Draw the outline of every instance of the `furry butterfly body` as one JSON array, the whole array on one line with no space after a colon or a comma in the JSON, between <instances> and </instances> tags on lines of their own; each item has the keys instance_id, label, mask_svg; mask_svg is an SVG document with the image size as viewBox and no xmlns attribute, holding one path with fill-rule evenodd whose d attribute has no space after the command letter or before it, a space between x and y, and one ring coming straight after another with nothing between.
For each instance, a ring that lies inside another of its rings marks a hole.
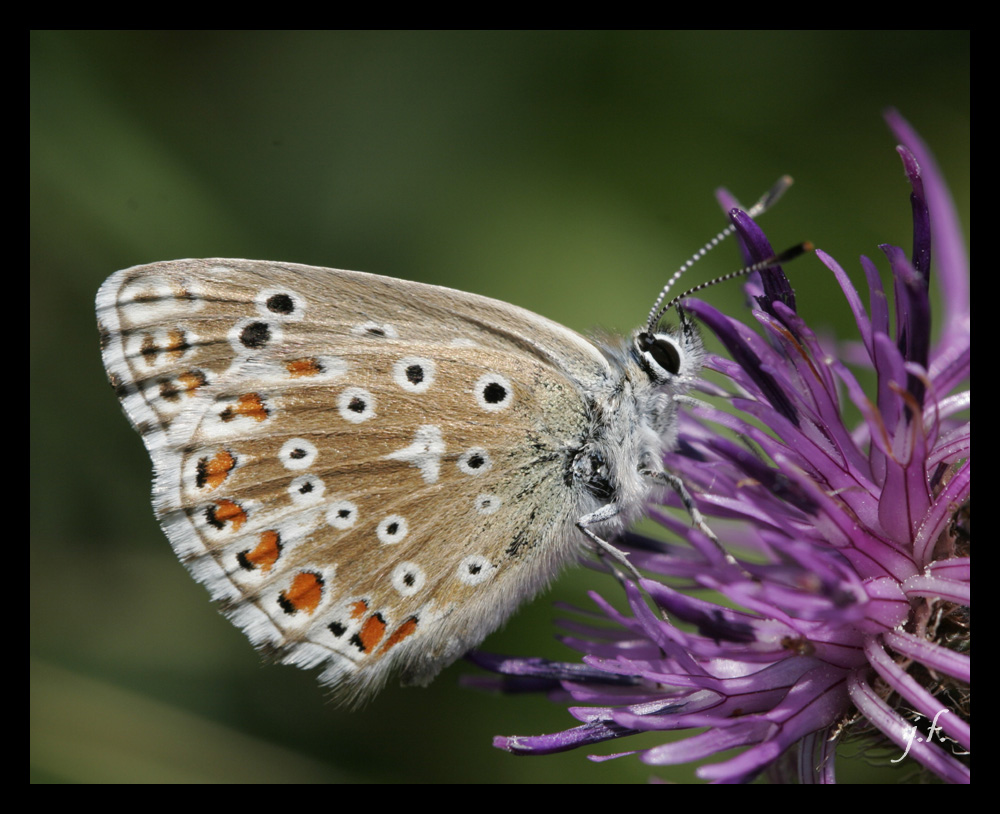
<instances>
[{"instance_id":1,"label":"furry butterfly body","mask_svg":"<svg viewBox=\"0 0 1000 814\"><path fill-rule=\"evenodd\" d=\"M672 333L648 325L628 339L599 343L519 307L473 294L370 274L263 261L208 259L158 263L119 271L105 282L96 298L104 362L127 416L142 436L154 464L153 508L177 555L255 645L273 650L287 663L323 669L319 678L347 699L364 699L396 672L408 683L423 683L479 642L586 547L612 550L605 540L641 512L652 488L681 485L662 469L663 454L675 444L677 397L690 387L701 365L701 342L688 322Z\"/></svg>"}]
</instances>

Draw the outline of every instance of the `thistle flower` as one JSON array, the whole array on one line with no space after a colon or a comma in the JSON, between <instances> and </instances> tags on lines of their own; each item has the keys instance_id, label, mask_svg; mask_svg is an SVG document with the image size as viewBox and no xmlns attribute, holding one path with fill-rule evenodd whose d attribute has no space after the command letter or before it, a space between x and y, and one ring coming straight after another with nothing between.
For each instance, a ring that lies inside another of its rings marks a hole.
<instances>
[{"instance_id":1,"label":"thistle flower","mask_svg":"<svg viewBox=\"0 0 1000 814\"><path fill-rule=\"evenodd\" d=\"M794 295L780 268L769 270L751 288L762 335L697 300L684 304L725 344L732 360L713 357L707 366L728 378L733 413L702 405L682 419L681 444L665 463L691 487L703 514L740 523L719 523L724 543L746 556L741 569L729 565L707 538L685 520L653 511L651 515L691 545L669 545L630 534L621 544L637 567L671 580L624 581L631 616L594 594L605 626L571 622L565 642L585 655L581 664L473 654L476 663L507 676L506 687L555 690L581 725L551 735L498 737L494 744L517 754L548 754L655 730L700 730L683 739L646 749L592 758L602 760L633 753L654 766L702 760L737 747L737 756L701 766L698 776L719 783L747 782L764 772L777 781L834 782L834 748L849 736L890 746L945 782L970 781L970 422L960 417L969 408L970 316L967 258L950 195L928 149L895 111L888 116L910 185L914 225L912 257L895 246L881 245L892 272L895 322L873 261L860 258L870 293L869 314L840 264L820 250L817 255L836 277L857 323L861 342L830 352L796 313ZM749 263L774 256L765 236L747 215L732 212ZM929 286L932 254L944 305L939 339L932 345ZM876 387L869 396L842 359L875 372ZM861 414L860 425L848 427L841 391ZM727 604L692 595L697 588L714 590ZM735 432L739 441L717 431L720 426Z\"/></svg>"}]
</instances>

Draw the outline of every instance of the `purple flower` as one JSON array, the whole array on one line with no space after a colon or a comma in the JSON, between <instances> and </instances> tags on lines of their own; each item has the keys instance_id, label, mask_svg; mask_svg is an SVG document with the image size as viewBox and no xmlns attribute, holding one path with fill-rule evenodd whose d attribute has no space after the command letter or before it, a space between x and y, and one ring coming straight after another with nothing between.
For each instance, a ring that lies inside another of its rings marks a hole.
<instances>
[{"instance_id":1,"label":"purple flower","mask_svg":"<svg viewBox=\"0 0 1000 814\"><path fill-rule=\"evenodd\" d=\"M840 283L859 330L860 342L831 349L796 314L793 292L780 269L771 269L749 287L764 335L696 300L685 305L721 339L732 359L712 357L707 366L729 378L728 395L735 413L700 405L682 419L681 443L666 465L684 479L727 547L746 558L735 569L688 520L653 511L652 516L691 545L669 545L630 534L621 544L639 568L671 579L624 582L631 613L621 613L595 594L601 624L569 622L565 642L584 654L581 664L474 654L475 662L505 676L508 689L552 689L581 725L552 735L498 737L494 744L517 754L547 754L654 730L699 732L652 748L592 758L597 761L632 753L651 765L665 765L707 759L736 747L738 754L701 766L698 776L719 783L748 782L764 771L776 781L834 782L834 748L847 737L890 747L890 758L913 760L945 782L970 781L970 394L970 312L967 259L951 197L929 151L897 112L887 114L911 188L914 231L912 255L883 244L893 278L892 306L872 260L860 259L869 289L869 312L838 262L821 251L816 253ZM774 256L766 237L744 212L731 213L749 263ZM932 343L929 286L932 261L943 304L937 341ZM873 370L875 386L867 393L845 363ZM841 392L861 416L858 426L848 426Z\"/></svg>"}]
</instances>

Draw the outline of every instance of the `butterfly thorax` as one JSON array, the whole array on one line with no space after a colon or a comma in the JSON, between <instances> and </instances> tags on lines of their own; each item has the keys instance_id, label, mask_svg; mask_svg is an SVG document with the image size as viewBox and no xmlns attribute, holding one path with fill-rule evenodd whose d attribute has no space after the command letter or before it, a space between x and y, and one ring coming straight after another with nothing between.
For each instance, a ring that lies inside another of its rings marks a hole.
<instances>
[{"instance_id":1,"label":"butterfly thorax","mask_svg":"<svg viewBox=\"0 0 1000 814\"><path fill-rule=\"evenodd\" d=\"M619 509L614 522L621 528L639 513L652 486L647 473L663 470L663 456L675 446L677 431L677 397L690 388L701 365L703 346L693 327L688 324L677 330L658 333L638 332L617 348L603 347L614 372L591 392L589 402L589 427L583 443L573 453L568 473L580 490L580 510L584 515L610 503Z\"/></svg>"}]
</instances>

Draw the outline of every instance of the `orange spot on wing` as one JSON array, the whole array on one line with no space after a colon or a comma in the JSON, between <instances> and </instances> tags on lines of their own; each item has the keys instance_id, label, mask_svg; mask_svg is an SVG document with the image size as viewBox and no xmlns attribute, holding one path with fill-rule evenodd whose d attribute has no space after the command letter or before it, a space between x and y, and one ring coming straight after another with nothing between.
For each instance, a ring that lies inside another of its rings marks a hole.
<instances>
[{"instance_id":1,"label":"orange spot on wing","mask_svg":"<svg viewBox=\"0 0 1000 814\"><path fill-rule=\"evenodd\" d=\"M363 616L368 610L367 602L363 600L360 600L352 604L350 615L350 619L357 619Z\"/></svg>"},{"instance_id":2,"label":"orange spot on wing","mask_svg":"<svg viewBox=\"0 0 1000 814\"><path fill-rule=\"evenodd\" d=\"M206 376L201 370L192 370L179 374L177 378L186 394L191 395L200 387L206 383Z\"/></svg>"},{"instance_id":3,"label":"orange spot on wing","mask_svg":"<svg viewBox=\"0 0 1000 814\"><path fill-rule=\"evenodd\" d=\"M378 645L385 633L386 625L383 619L377 614L373 614L364 623L358 635L363 648L364 652L369 652Z\"/></svg>"},{"instance_id":4,"label":"orange spot on wing","mask_svg":"<svg viewBox=\"0 0 1000 814\"><path fill-rule=\"evenodd\" d=\"M223 449L219 451L211 458L206 457L199 460L197 467L196 484L199 488L215 489L223 483L236 464L236 458L227 450Z\"/></svg>"},{"instance_id":5,"label":"orange spot on wing","mask_svg":"<svg viewBox=\"0 0 1000 814\"><path fill-rule=\"evenodd\" d=\"M410 617L399 626L391 635L384 645L384 650L388 650L410 635L416 630L418 622L417 617Z\"/></svg>"},{"instance_id":6,"label":"orange spot on wing","mask_svg":"<svg viewBox=\"0 0 1000 814\"><path fill-rule=\"evenodd\" d=\"M179 359L189 347L185 334L181 329L174 329L168 333L168 343L164 351L173 356Z\"/></svg>"},{"instance_id":7,"label":"orange spot on wing","mask_svg":"<svg viewBox=\"0 0 1000 814\"><path fill-rule=\"evenodd\" d=\"M293 360L286 363L286 368L289 374L294 377L303 376L312 376L317 375L322 372L322 367L317 359L310 357Z\"/></svg>"},{"instance_id":8,"label":"orange spot on wing","mask_svg":"<svg viewBox=\"0 0 1000 814\"><path fill-rule=\"evenodd\" d=\"M209 509L207 517L210 524L221 530L227 523L231 523L231 528L235 531L239 529L247 519L247 514L241 506L233 501L226 499L216 501Z\"/></svg>"},{"instance_id":9,"label":"orange spot on wing","mask_svg":"<svg viewBox=\"0 0 1000 814\"><path fill-rule=\"evenodd\" d=\"M165 344L160 345L154 335L150 333L144 334L139 351L145 360L147 365L152 366L160 363L158 357L161 353L178 361L190 347L184 331L180 329L174 329L168 332Z\"/></svg>"},{"instance_id":10,"label":"orange spot on wing","mask_svg":"<svg viewBox=\"0 0 1000 814\"><path fill-rule=\"evenodd\" d=\"M161 382L159 388L160 396L168 401L175 402L183 395L191 396L195 394L198 389L207 383L207 377L202 371L195 369L180 373L174 378Z\"/></svg>"},{"instance_id":11,"label":"orange spot on wing","mask_svg":"<svg viewBox=\"0 0 1000 814\"><path fill-rule=\"evenodd\" d=\"M274 530L267 530L262 533L256 547L251 551L242 552L238 557L241 566L247 570L260 570L267 573L280 556L281 545L279 533Z\"/></svg>"},{"instance_id":12,"label":"orange spot on wing","mask_svg":"<svg viewBox=\"0 0 1000 814\"><path fill-rule=\"evenodd\" d=\"M285 612L290 614L300 611L311 613L317 608L322 598L323 580L319 575L311 572L300 572L293 580L291 586L280 594L278 600L279 604Z\"/></svg>"},{"instance_id":13,"label":"orange spot on wing","mask_svg":"<svg viewBox=\"0 0 1000 814\"><path fill-rule=\"evenodd\" d=\"M226 407L220 414L222 421L231 421L238 417L245 417L260 421L267 419L269 412L261 396L256 393L248 393L238 397L236 404Z\"/></svg>"}]
</instances>

